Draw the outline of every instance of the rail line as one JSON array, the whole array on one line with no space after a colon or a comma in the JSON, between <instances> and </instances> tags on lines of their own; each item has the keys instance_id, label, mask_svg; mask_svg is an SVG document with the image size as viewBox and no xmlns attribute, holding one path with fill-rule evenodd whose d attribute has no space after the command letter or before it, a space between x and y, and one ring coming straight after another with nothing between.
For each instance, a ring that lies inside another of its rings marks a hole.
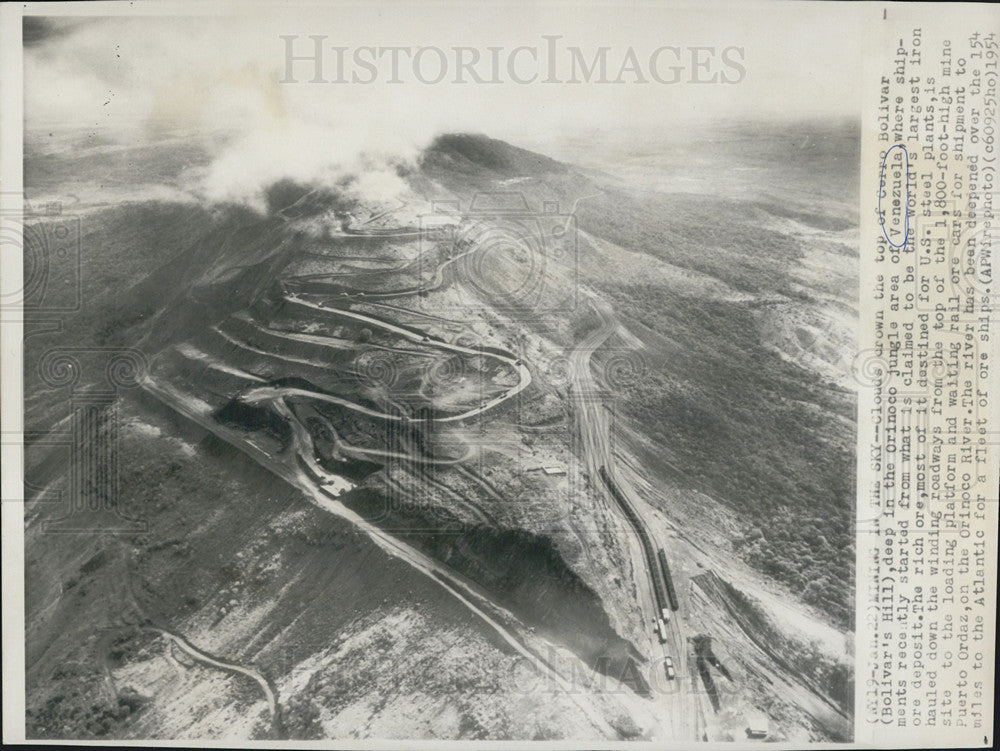
<instances>
[{"instance_id":1,"label":"rail line","mask_svg":"<svg viewBox=\"0 0 1000 751\"><path fill-rule=\"evenodd\" d=\"M639 539L647 562L647 566L652 583L653 591L659 613L664 613L668 606L673 610L677 610L677 602L672 583L665 584L665 578L658 564L666 564L665 555L661 548L658 555L645 525L637 514L609 474L606 467L602 465L599 470L601 479L623 512Z\"/></svg>"}]
</instances>

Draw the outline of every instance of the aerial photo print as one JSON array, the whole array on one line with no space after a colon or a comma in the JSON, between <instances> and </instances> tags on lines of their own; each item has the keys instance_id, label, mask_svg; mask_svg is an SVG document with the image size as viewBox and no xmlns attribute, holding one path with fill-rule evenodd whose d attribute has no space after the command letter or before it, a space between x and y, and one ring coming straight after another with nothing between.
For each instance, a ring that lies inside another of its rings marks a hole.
<instances>
[{"instance_id":1,"label":"aerial photo print","mask_svg":"<svg viewBox=\"0 0 1000 751\"><path fill-rule=\"evenodd\" d=\"M801 5L745 11L550 5L343 5L266 15L38 15L23 18L25 219L3 241L23 244L25 708L28 739L382 742L476 740L599 742L844 742L854 738L855 518L860 125L850 39L835 38Z\"/></svg>"}]
</instances>

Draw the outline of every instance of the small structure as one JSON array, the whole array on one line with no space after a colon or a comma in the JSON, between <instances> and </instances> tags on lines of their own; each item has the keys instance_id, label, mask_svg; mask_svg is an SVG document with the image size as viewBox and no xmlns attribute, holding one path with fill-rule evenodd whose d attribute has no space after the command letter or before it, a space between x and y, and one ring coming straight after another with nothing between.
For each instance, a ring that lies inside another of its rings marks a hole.
<instances>
[{"instance_id":1,"label":"small structure","mask_svg":"<svg viewBox=\"0 0 1000 751\"><path fill-rule=\"evenodd\" d=\"M544 466L543 470L546 475L565 475L566 473L565 468L558 466Z\"/></svg>"},{"instance_id":2,"label":"small structure","mask_svg":"<svg viewBox=\"0 0 1000 751\"><path fill-rule=\"evenodd\" d=\"M754 715L746 717L746 734L749 739L766 739L769 735L769 723L768 718L762 715Z\"/></svg>"}]
</instances>

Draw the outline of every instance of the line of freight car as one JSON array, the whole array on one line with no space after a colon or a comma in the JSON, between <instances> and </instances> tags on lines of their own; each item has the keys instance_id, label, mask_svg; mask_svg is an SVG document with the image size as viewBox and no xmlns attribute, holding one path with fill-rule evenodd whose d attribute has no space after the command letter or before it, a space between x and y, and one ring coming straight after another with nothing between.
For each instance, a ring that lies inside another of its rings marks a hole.
<instances>
[{"instance_id":1,"label":"line of freight car","mask_svg":"<svg viewBox=\"0 0 1000 751\"><path fill-rule=\"evenodd\" d=\"M662 577L666 587L666 592L671 608L675 611L679 610L679 606L672 578L665 554L664 548L658 549L658 558L661 569Z\"/></svg>"},{"instance_id":2,"label":"line of freight car","mask_svg":"<svg viewBox=\"0 0 1000 751\"><path fill-rule=\"evenodd\" d=\"M661 614L667 611L668 603L667 594L661 578L657 572L655 550L645 527L608 473L603 464L598 470L601 478L623 511L638 535L644 550L644 554L652 576L654 593L657 608Z\"/></svg>"}]
</instances>

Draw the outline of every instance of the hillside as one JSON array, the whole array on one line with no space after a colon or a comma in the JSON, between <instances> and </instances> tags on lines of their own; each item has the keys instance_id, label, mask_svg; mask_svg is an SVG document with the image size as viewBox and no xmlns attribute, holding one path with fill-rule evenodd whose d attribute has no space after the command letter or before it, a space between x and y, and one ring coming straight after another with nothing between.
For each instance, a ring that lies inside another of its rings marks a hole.
<instances>
[{"instance_id":1,"label":"hillside","mask_svg":"<svg viewBox=\"0 0 1000 751\"><path fill-rule=\"evenodd\" d=\"M268 189L264 211L198 200L196 186L211 149L179 139L118 150L82 139L29 141L25 183L36 202L58 200L80 220L82 308L53 329L41 326L25 340L26 423L37 436L65 429L68 399L107 388L110 353L128 350L134 367L88 428L117 451L118 482L84 490L103 504L99 520L143 520L118 537L45 535L78 458L60 458L46 439L29 449L28 571L29 737L211 737L725 738L737 721L705 704L691 639L726 635L751 647L755 622L812 657L752 665L790 689L751 679L728 694L733 707L756 707L774 717L776 739L843 739L850 702L820 682L852 670L844 639L853 614L854 397L847 374L856 314L856 217L839 205L801 205L764 190L756 198L659 190L608 172L571 165L485 136L457 134L438 137L414 164L397 165L405 193L362 198L351 185L280 182ZM649 628L647 576L632 532L596 478L596 466L613 465L657 542L675 562L682 605L668 648L657 644ZM788 168L802 187L805 160L820 182L840 169L835 148L799 158ZM770 138L738 133L744 162L780 170ZM785 597L793 609L734 626L729 604L749 595L763 612ZM663 687L662 656L669 648L678 662L680 681ZM509 679L516 667L530 677L528 692ZM708 588L698 574L707 567L723 582ZM73 358L67 372L51 359L58 351ZM817 126L819 141L846 136ZM97 684L104 698L90 706L86 697ZM69 198L94 183L86 203ZM809 658L824 667L805 675Z\"/></svg>"}]
</instances>

